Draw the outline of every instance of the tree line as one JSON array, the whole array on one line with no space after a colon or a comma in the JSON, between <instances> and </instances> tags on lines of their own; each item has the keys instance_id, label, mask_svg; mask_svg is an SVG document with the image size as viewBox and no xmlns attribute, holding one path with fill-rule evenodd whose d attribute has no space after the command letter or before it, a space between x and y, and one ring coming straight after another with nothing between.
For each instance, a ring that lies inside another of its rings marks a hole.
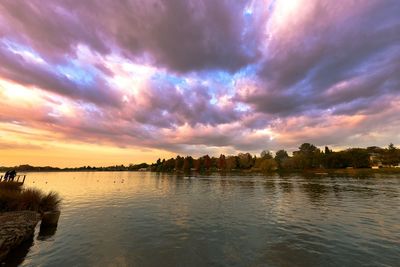
<instances>
[{"instance_id":1,"label":"tree line","mask_svg":"<svg viewBox=\"0 0 400 267\"><path fill-rule=\"evenodd\" d=\"M72 168L62 168L47 166L41 167L37 166L25 165L21 165L13 167L0 167L0 172L4 172L10 170L15 170L18 172L50 172L63 171L70 172L93 171L137 171L141 169L147 169L150 165L146 163L139 164L131 164L127 166L123 165L116 165L104 167L84 166Z\"/></svg>"},{"instance_id":2,"label":"tree line","mask_svg":"<svg viewBox=\"0 0 400 267\"><path fill-rule=\"evenodd\" d=\"M326 146L323 151L311 143L303 143L290 157L288 152L282 149L277 151L274 155L269 151L264 149L258 157L249 153L241 153L227 156L222 154L218 157L212 157L205 155L196 159L190 156L183 157L178 155L176 158L164 159L159 159L148 167L148 170L161 172L180 171L186 172L189 171L229 171L242 170L266 172L281 170L302 170L323 168L328 169L353 168L369 168L373 166L380 167L394 167L400 165L400 150L391 144L386 148L382 148L374 146L365 148L351 148L340 151L333 151Z\"/></svg>"},{"instance_id":3,"label":"tree line","mask_svg":"<svg viewBox=\"0 0 400 267\"><path fill-rule=\"evenodd\" d=\"M267 150L262 151L259 156L253 155L249 153L241 153L227 156L222 154L218 157L211 157L207 154L196 159L190 156L182 156L178 155L176 158L164 159L158 159L155 163L149 164L145 163L125 165L119 165L104 167L100 167L84 166L75 168L39 167L28 165L22 165L14 167L0 167L1 172L14 169L18 172L49 171L154 171L159 172L218 171L257 171L261 172L282 171L292 171L324 168L329 169L354 168L387 167L398 167L400 163L400 150L391 143L387 148L383 148L375 146L364 148L350 148L340 151L333 151L327 147L322 150L310 143L304 143L290 156L288 152L282 149L273 154Z\"/></svg>"}]
</instances>

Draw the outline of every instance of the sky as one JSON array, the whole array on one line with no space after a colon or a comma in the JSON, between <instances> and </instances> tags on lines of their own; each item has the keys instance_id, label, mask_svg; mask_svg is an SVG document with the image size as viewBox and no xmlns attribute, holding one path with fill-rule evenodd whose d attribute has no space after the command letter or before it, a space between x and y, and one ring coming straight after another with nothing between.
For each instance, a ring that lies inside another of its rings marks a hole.
<instances>
[{"instance_id":1,"label":"sky","mask_svg":"<svg viewBox=\"0 0 400 267\"><path fill-rule=\"evenodd\" d=\"M274 151L283 148L292 151L305 142L338 149L376 145L386 147L389 143L400 144L400 2L396 0L217 0L131 0L77 1L31 0L27 1L1 0L0 9L0 167L23 164L59 166L98 166L146 162L182 155L214 155L247 152L258 154L264 149Z\"/></svg>"}]
</instances>

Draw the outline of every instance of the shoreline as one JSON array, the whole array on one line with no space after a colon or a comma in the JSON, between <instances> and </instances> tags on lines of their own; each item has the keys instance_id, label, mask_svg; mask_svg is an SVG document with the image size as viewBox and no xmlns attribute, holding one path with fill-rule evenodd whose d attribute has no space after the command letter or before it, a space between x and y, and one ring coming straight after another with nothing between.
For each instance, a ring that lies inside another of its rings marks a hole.
<instances>
[{"instance_id":1,"label":"shoreline","mask_svg":"<svg viewBox=\"0 0 400 267\"><path fill-rule=\"evenodd\" d=\"M6 259L8 254L34 235L35 229L41 218L40 214L36 212L32 211L10 211L0 213L0 262L2 262Z\"/></svg>"},{"instance_id":2,"label":"shoreline","mask_svg":"<svg viewBox=\"0 0 400 267\"><path fill-rule=\"evenodd\" d=\"M158 173L182 174L186 174L197 173L201 174L218 173L228 174L231 173L244 173L267 174L327 174L342 174L365 173L388 173L393 174L400 173L400 168L385 167L385 168L374 169L370 168L354 168L332 169L326 169L322 168L318 169L291 170L277 170L273 171L265 172L258 170L245 169L241 170L213 170L203 171L191 170L187 172L181 171L156 171L148 170L144 171L130 170L40 170L18 171L21 173L48 173L63 172L67 173L94 172L136 172L143 173L147 172Z\"/></svg>"},{"instance_id":3,"label":"shoreline","mask_svg":"<svg viewBox=\"0 0 400 267\"><path fill-rule=\"evenodd\" d=\"M338 175L361 175L384 174L400 174L400 168L382 168L378 169L366 168L357 168L335 169L326 169L321 168L321 169L292 170L279 170L264 172L257 170L216 170L200 171L192 170L187 172L181 171L153 171L149 170L145 171L116 170L63 170L41 171L19 171L27 174L32 173L54 173L58 172L67 173L87 173L92 172L111 173L120 172L118 173L126 172L149 173L172 174L179 175L208 174L220 174L224 175L235 174L246 174L269 175L277 175L281 176L290 175L310 175L315 176Z\"/></svg>"}]
</instances>

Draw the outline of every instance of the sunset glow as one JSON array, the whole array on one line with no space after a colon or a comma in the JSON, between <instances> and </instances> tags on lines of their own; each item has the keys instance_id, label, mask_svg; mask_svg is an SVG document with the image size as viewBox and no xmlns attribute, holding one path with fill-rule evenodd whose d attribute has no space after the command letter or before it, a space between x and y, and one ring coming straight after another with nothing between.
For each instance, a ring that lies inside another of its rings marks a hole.
<instances>
[{"instance_id":1,"label":"sunset glow","mask_svg":"<svg viewBox=\"0 0 400 267\"><path fill-rule=\"evenodd\" d=\"M400 144L400 5L398 1L325 1L315 0L303 1L263 0L241 1L127 1L123 3L118 1L20 1L6 0L0 3L0 167L24 164L58 166L109 165L149 162L182 154L196 155L245 152L258 153L264 149L275 151L282 148L292 151L304 142L337 148L377 145Z\"/></svg>"}]
</instances>

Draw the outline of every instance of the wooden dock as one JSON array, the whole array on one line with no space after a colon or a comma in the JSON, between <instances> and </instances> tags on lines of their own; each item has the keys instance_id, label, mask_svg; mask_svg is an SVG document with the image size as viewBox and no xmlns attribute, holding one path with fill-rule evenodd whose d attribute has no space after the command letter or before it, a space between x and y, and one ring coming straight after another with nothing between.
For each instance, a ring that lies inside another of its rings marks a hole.
<instances>
[{"instance_id":1,"label":"wooden dock","mask_svg":"<svg viewBox=\"0 0 400 267\"><path fill-rule=\"evenodd\" d=\"M5 181L4 179L4 175L1 175L0 178L0 182L12 182L20 184L18 185L23 185L25 181L26 177L26 174L22 175L17 175L11 180L9 180Z\"/></svg>"}]
</instances>

